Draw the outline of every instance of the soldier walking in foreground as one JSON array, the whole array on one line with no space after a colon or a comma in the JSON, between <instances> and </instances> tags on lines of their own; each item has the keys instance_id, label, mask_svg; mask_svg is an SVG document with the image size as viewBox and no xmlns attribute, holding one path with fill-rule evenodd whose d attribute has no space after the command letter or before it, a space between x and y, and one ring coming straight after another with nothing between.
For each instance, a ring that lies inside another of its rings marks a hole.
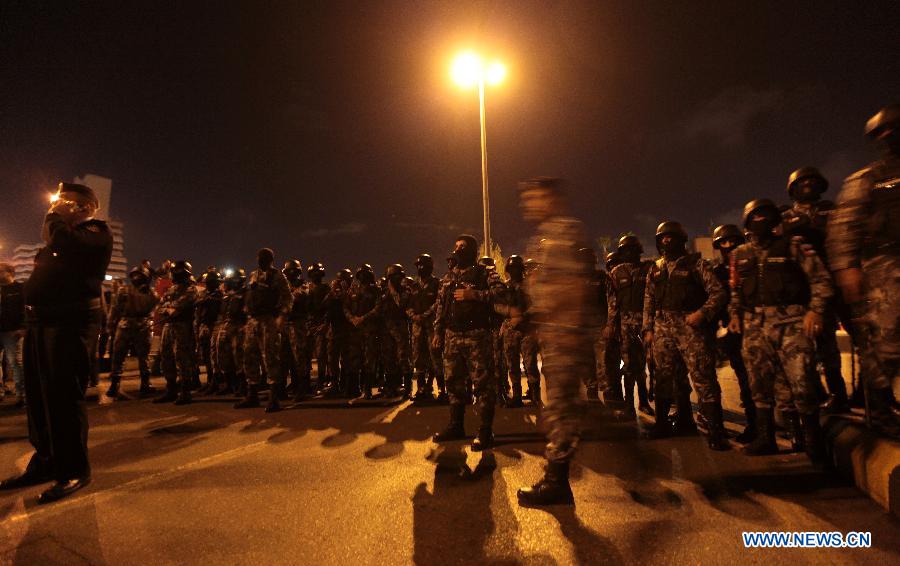
<instances>
[{"instance_id":1,"label":"soldier walking in foreground","mask_svg":"<svg viewBox=\"0 0 900 566\"><path fill-rule=\"evenodd\" d=\"M519 184L520 207L525 220L536 225L536 233L529 243L528 255L540 263L542 268L528 278L528 292L531 300L530 319L536 324L547 388L547 402L541 413L542 426L548 438L545 453L547 464L544 477L533 486L519 489L517 495L520 505L527 506L575 503L569 483L569 464L579 440L582 411L580 384L589 380L595 369L593 338L595 330L590 327L595 318L592 310L589 281L592 267L585 262L578 249L586 247L586 239L581 221L568 216L561 179L540 177Z\"/></svg>"}]
</instances>

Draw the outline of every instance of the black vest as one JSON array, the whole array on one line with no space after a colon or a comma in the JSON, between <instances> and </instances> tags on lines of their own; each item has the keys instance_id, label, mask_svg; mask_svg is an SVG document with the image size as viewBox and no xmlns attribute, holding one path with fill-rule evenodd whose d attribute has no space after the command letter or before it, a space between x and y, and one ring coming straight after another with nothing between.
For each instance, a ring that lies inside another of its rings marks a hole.
<instances>
[{"instance_id":1,"label":"black vest","mask_svg":"<svg viewBox=\"0 0 900 566\"><path fill-rule=\"evenodd\" d=\"M683 256L675 261L675 265L670 274L668 267L660 260L652 266L650 276L653 280L656 294L657 308L663 311L695 311L705 304L708 297L699 273L696 268L697 263L700 259L700 254L695 253Z\"/></svg>"},{"instance_id":2,"label":"black vest","mask_svg":"<svg viewBox=\"0 0 900 566\"><path fill-rule=\"evenodd\" d=\"M220 311L220 316L219 321L224 322L243 324L246 320L246 315L244 311L244 290L226 292L222 299L222 303Z\"/></svg>"},{"instance_id":3,"label":"black vest","mask_svg":"<svg viewBox=\"0 0 900 566\"><path fill-rule=\"evenodd\" d=\"M255 273L259 274L261 271L261 276L252 279L248 286L246 297L247 308L250 315L254 316L271 315L275 315L278 302L278 291L273 285L273 280L278 274L277 270L271 268L264 270L259 270Z\"/></svg>"},{"instance_id":4,"label":"black vest","mask_svg":"<svg viewBox=\"0 0 900 566\"><path fill-rule=\"evenodd\" d=\"M456 301L453 297L453 290L468 288L483 291L489 290L488 273L482 265L476 265L461 271L455 271L447 289L449 305L448 329L458 332L490 328L492 308L489 303L477 301Z\"/></svg>"},{"instance_id":5,"label":"black vest","mask_svg":"<svg viewBox=\"0 0 900 566\"><path fill-rule=\"evenodd\" d=\"M616 302L619 312L642 313L647 273L652 263L646 262L621 264L612 270L611 277L614 282L616 297Z\"/></svg>"},{"instance_id":6,"label":"black vest","mask_svg":"<svg viewBox=\"0 0 900 566\"><path fill-rule=\"evenodd\" d=\"M301 283L301 287L292 289L292 298L291 309L287 318L292 321L302 320L306 320L309 313L309 296L305 287Z\"/></svg>"},{"instance_id":7,"label":"black vest","mask_svg":"<svg viewBox=\"0 0 900 566\"><path fill-rule=\"evenodd\" d=\"M218 318L219 313L222 305L223 296L222 292L218 290L212 291L205 291L196 304L196 315L201 325L213 326Z\"/></svg>"},{"instance_id":8,"label":"black vest","mask_svg":"<svg viewBox=\"0 0 900 566\"><path fill-rule=\"evenodd\" d=\"M889 250L896 254L900 251L900 157L878 163L872 170L873 179L872 202L872 217L870 221L870 229L866 244L866 252L870 255L879 253L879 248L882 254Z\"/></svg>"},{"instance_id":9,"label":"black vest","mask_svg":"<svg viewBox=\"0 0 900 566\"><path fill-rule=\"evenodd\" d=\"M744 244L735 250L734 266L738 273L742 302L745 307L801 305L807 305L810 300L810 286L802 267L792 258L790 241L786 238L778 238L767 249L767 253L764 259L758 258L750 244Z\"/></svg>"}]
</instances>

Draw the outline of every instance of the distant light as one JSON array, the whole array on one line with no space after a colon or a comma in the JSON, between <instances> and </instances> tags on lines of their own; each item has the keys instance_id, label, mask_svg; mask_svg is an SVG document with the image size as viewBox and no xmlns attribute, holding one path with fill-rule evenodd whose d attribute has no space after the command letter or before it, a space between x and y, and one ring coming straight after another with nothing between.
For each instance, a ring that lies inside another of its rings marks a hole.
<instances>
[{"instance_id":1,"label":"distant light","mask_svg":"<svg viewBox=\"0 0 900 566\"><path fill-rule=\"evenodd\" d=\"M506 68L501 62L495 62L490 65L486 71L486 78L488 83L492 85L500 84L506 75Z\"/></svg>"},{"instance_id":2,"label":"distant light","mask_svg":"<svg viewBox=\"0 0 900 566\"><path fill-rule=\"evenodd\" d=\"M60 197L59 193L54 193L50 195L49 199L50 203L54 203L58 201Z\"/></svg>"},{"instance_id":3,"label":"distant light","mask_svg":"<svg viewBox=\"0 0 900 566\"><path fill-rule=\"evenodd\" d=\"M113 279L113 277L112 276L107 274L106 276L105 274L105 280L108 281L112 281Z\"/></svg>"},{"instance_id":4,"label":"distant light","mask_svg":"<svg viewBox=\"0 0 900 566\"><path fill-rule=\"evenodd\" d=\"M463 87L471 87L477 84L482 75L483 69L481 58L473 52L469 51L461 54L455 59L451 68L451 76L456 83Z\"/></svg>"},{"instance_id":5,"label":"distant light","mask_svg":"<svg viewBox=\"0 0 900 566\"><path fill-rule=\"evenodd\" d=\"M226 268L224 271L224 273L226 277L230 277L232 274L233 276L234 270L231 268Z\"/></svg>"}]
</instances>

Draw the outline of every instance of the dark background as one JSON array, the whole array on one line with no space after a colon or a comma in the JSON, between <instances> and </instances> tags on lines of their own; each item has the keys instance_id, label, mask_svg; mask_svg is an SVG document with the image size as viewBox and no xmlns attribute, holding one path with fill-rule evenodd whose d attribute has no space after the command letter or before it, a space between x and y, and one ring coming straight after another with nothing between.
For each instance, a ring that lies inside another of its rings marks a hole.
<instances>
[{"instance_id":1,"label":"dark background","mask_svg":"<svg viewBox=\"0 0 900 566\"><path fill-rule=\"evenodd\" d=\"M411 264L416 252L429 251L442 259L463 229L481 235L478 97L452 84L447 70L455 53L471 47L504 60L508 68L507 81L486 93L494 236L507 254L521 251L529 230L515 210L515 181L538 174L569 178L575 209L595 239L633 229L649 246L656 223L667 218L681 220L693 234L709 231L711 224L735 220L747 199L764 196L786 201L784 187L789 171L806 164L819 165L831 182L832 199L842 179L874 155L861 134L865 120L886 103L900 101L900 3L892 0L857 2L462 2L447 2L181 2L113 3L1 2L0 25L0 255L18 243L37 241L47 194L58 180L93 173L113 178L112 215L125 222L126 253L133 265L141 258L187 257L198 265L253 265L257 247L273 246L280 261L288 255L325 262L329 272L362 262Z\"/></svg>"}]
</instances>

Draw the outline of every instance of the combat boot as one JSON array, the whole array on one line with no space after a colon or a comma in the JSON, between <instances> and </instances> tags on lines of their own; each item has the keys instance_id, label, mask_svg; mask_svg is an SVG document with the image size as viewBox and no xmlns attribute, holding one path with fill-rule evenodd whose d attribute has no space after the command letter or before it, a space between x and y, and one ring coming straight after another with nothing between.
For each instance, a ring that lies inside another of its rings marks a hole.
<instances>
[{"instance_id":1,"label":"combat boot","mask_svg":"<svg viewBox=\"0 0 900 566\"><path fill-rule=\"evenodd\" d=\"M592 401L596 401L600 400L599 393L598 389L596 385L591 385L586 387L586 394L587 400Z\"/></svg>"},{"instance_id":2,"label":"combat boot","mask_svg":"<svg viewBox=\"0 0 900 566\"><path fill-rule=\"evenodd\" d=\"M450 421L444 430L433 435L433 442L441 442L464 439L465 438L464 423L465 405L461 404L450 405Z\"/></svg>"},{"instance_id":3,"label":"combat boot","mask_svg":"<svg viewBox=\"0 0 900 566\"><path fill-rule=\"evenodd\" d=\"M636 418L636 413L634 405L634 398L633 393L629 391L624 398L624 414L629 418Z\"/></svg>"},{"instance_id":4,"label":"combat boot","mask_svg":"<svg viewBox=\"0 0 900 566\"><path fill-rule=\"evenodd\" d=\"M182 384L181 390L179 394L174 402L175 405L183 405L190 404L192 400L191 393L192 385L189 381Z\"/></svg>"},{"instance_id":5,"label":"combat boot","mask_svg":"<svg viewBox=\"0 0 900 566\"><path fill-rule=\"evenodd\" d=\"M900 420L895 413L893 408L894 402L894 396L891 387L877 389L869 389L870 412L872 423L875 429L888 436L896 439L900 438Z\"/></svg>"},{"instance_id":6,"label":"combat boot","mask_svg":"<svg viewBox=\"0 0 900 566\"><path fill-rule=\"evenodd\" d=\"M539 382L529 383L529 398L532 405L537 406L542 406L541 395L541 388Z\"/></svg>"},{"instance_id":7,"label":"combat boot","mask_svg":"<svg viewBox=\"0 0 900 566\"><path fill-rule=\"evenodd\" d=\"M298 403L306 400L307 396L307 385L308 381L298 381L295 386L294 391L293 398L293 402Z\"/></svg>"},{"instance_id":8,"label":"combat boot","mask_svg":"<svg viewBox=\"0 0 900 566\"><path fill-rule=\"evenodd\" d=\"M236 374L230 372L223 375L221 382L218 389L215 394L218 396L234 395L234 386L237 380Z\"/></svg>"},{"instance_id":9,"label":"combat boot","mask_svg":"<svg viewBox=\"0 0 900 566\"><path fill-rule=\"evenodd\" d=\"M690 398L690 393L685 394L680 392L677 402L677 411L673 429L674 434L680 436L690 436L697 435L698 431L696 423L693 417L693 410Z\"/></svg>"},{"instance_id":10,"label":"combat boot","mask_svg":"<svg viewBox=\"0 0 900 566\"><path fill-rule=\"evenodd\" d=\"M804 437L805 451L810 460L814 463L821 463L824 458L824 445L819 415L820 412L816 411L808 415L801 415L801 421L803 426L802 431Z\"/></svg>"},{"instance_id":11,"label":"combat boot","mask_svg":"<svg viewBox=\"0 0 900 566\"><path fill-rule=\"evenodd\" d=\"M116 399L122 398L120 396L120 377L112 377L111 379L110 386L105 393L105 397Z\"/></svg>"},{"instance_id":12,"label":"combat boot","mask_svg":"<svg viewBox=\"0 0 900 566\"><path fill-rule=\"evenodd\" d=\"M806 448L804 430L799 413L795 410L782 412L786 421L791 435L792 451L795 452L804 452Z\"/></svg>"},{"instance_id":13,"label":"combat boot","mask_svg":"<svg viewBox=\"0 0 900 566\"><path fill-rule=\"evenodd\" d=\"M234 405L234 409L256 408L260 407L260 402L258 394L258 387L254 384L248 384L245 396L243 400L238 402Z\"/></svg>"},{"instance_id":14,"label":"combat boot","mask_svg":"<svg viewBox=\"0 0 900 566\"><path fill-rule=\"evenodd\" d=\"M643 413L649 416L655 416L655 413L650 404L648 398L648 394L646 388L640 381L637 385L638 389L638 397L639 399L638 410Z\"/></svg>"},{"instance_id":15,"label":"combat boot","mask_svg":"<svg viewBox=\"0 0 900 566\"><path fill-rule=\"evenodd\" d=\"M648 438L655 439L666 438L672 436L673 432L673 428L669 418L669 412L671 405L671 400L660 398L658 395L655 400L656 410L655 423L649 430L647 434Z\"/></svg>"},{"instance_id":16,"label":"combat boot","mask_svg":"<svg viewBox=\"0 0 900 566\"><path fill-rule=\"evenodd\" d=\"M274 383L270 386L269 401L265 409L265 413L272 413L281 411L280 398L282 394L284 394L284 383Z\"/></svg>"},{"instance_id":17,"label":"combat boot","mask_svg":"<svg viewBox=\"0 0 900 566\"><path fill-rule=\"evenodd\" d=\"M710 448L717 451L724 451L730 449L730 445L726 439L723 418L723 411L720 402L709 402L701 404L701 411L706 415L706 419L708 423L707 442Z\"/></svg>"},{"instance_id":18,"label":"combat boot","mask_svg":"<svg viewBox=\"0 0 900 566\"><path fill-rule=\"evenodd\" d=\"M492 429L495 411L495 406L484 408L481 415L481 422L478 433L471 446L472 451L477 452L492 448L494 444L494 437Z\"/></svg>"},{"instance_id":19,"label":"combat boot","mask_svg":"<svg viewBox=\"0 0 900 566\"><path fill-rule=\"evenodd\" d=\"M569 462L548 462L546 468L544 476L540 481L531 487L521 488L517 491L517 496L520 506L530 507L560 504L570 505L574 504L574 497L569 482Z\"/></svg>"},{"instance_id":20,"label":"combat boot","mask_svg":"<svg viewBox=\"0 0 900 566\"><path fill-rule=\"evenodd\" d=\"M756 407L751 403L749 403L744 406L744 410L747 424L742 432L736 437L736 441L742 444L746 444L750 442L755 438L757 429L756 426Z\"/></svg>"},{"instance_id":21,"label":"combat boot","mask_svg":"<svg viewBox=\"0 0 900 566\"><path fill-rule=\"evenodd\" d=\"M524 406L522 399L522 393L521 378L513 377L512 389L512 393L507 405L508 408L519 408Z\"/></svg>"},{"instance_id":22,"label":"combat boot","mask_svg":"<svg viewBox=\"0 0 900 566\"><path fill-rule=\"evenodd\" d=\"M768 408L762 409L757 407L757 432L756 437L743 449L746 454L754 456L776 454L778 449L775 439L774 416L774 408Z\"/></svg>"},{"instance_id":23,"label":"combat boot","mask_svg":"<svg viewBox=\"0 0 900 566\"><path fill-rule=\"evenodd\" d=\"M152 401L154 404L169 403L173 402L178 398L176 382L173 380L167 379L166 389L164 394L161 396L156 398Z\"/></svg>"},{"instance_id":24,"label":"combat boot","mask_svg":"<svg viewBox=\"0 0 900 566\"><path fill-rule=\"evenodd\" d=\"M142 398L149 396L156 393L156 388L151 385L149 381L149 376L142 376L141 381L139 392L139 396Z\"/></svg>"}]
</instances>

